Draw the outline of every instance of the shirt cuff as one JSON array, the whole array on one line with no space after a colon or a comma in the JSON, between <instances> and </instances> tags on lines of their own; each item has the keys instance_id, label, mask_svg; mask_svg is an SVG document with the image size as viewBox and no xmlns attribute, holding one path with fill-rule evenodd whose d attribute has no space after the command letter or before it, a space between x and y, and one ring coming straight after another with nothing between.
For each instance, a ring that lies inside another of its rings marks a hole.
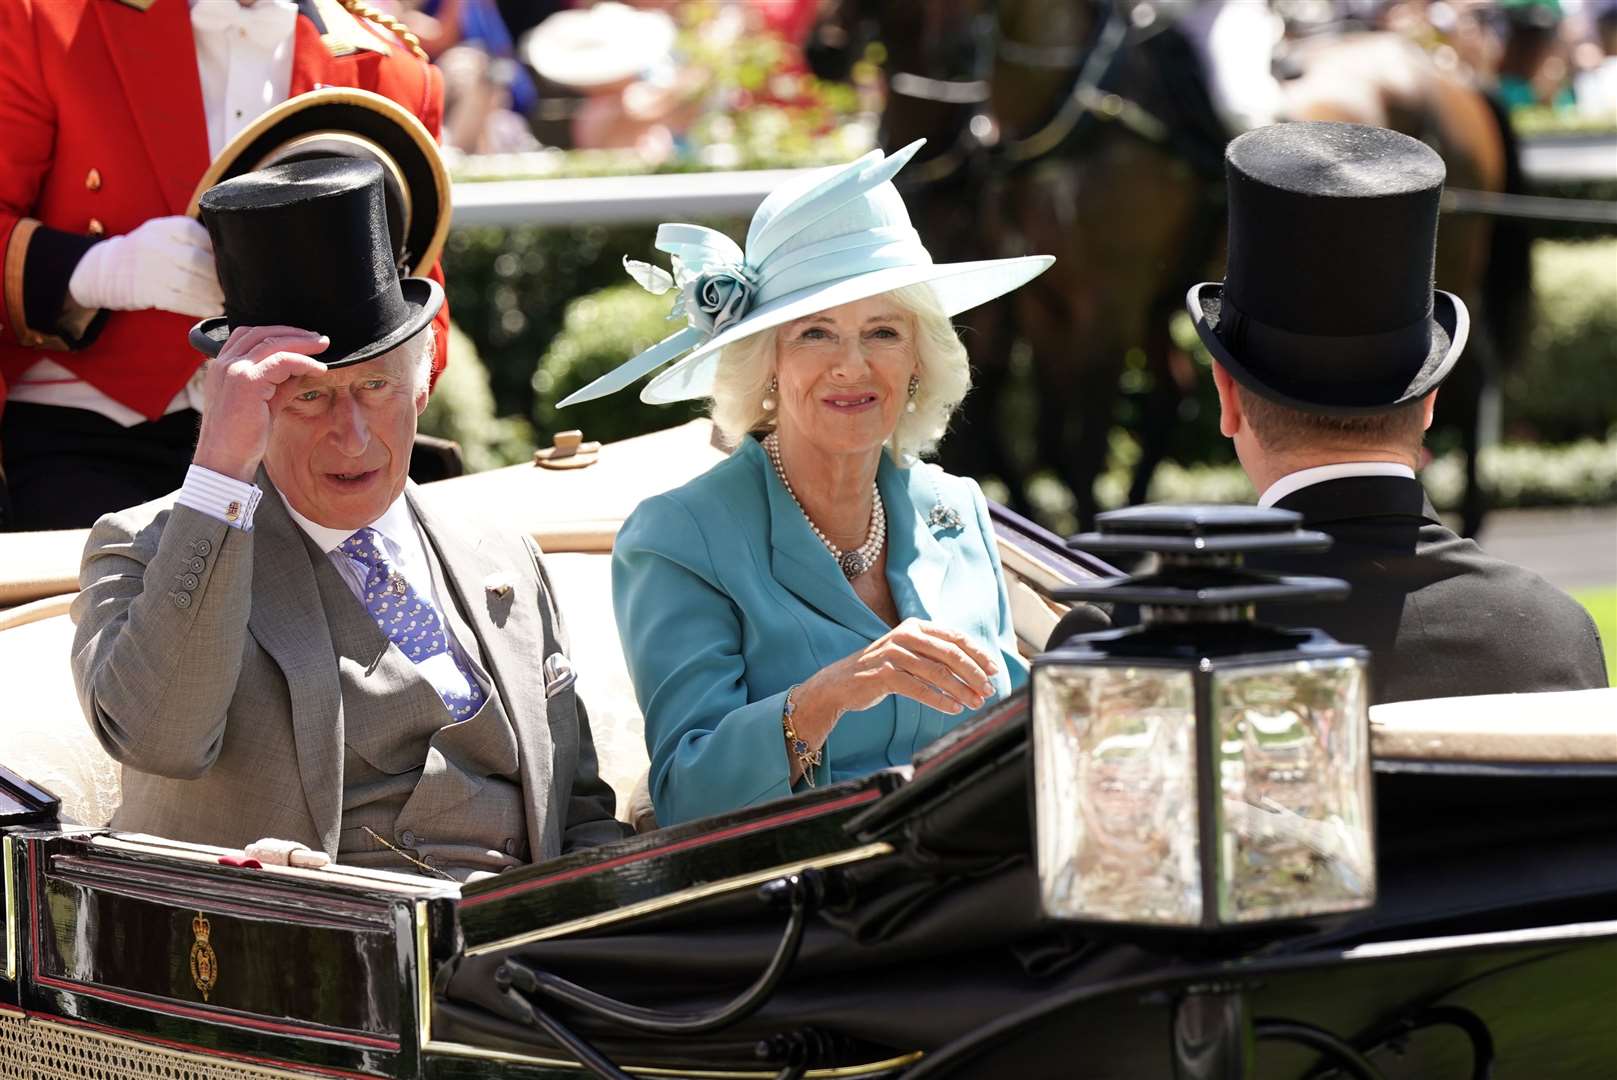
<instances>
[{"instance_id":1,"label":"shirt cuff","mask_svg":"<svg viewBox=\"0 0 1617 1080\"><path fill-rule=\"evenodd\" d=\"M176 506L184 506L224 522L231 527L244 531L251 531L255 511L263 492L254 484L246 483L203 467L192 464L175 499Z\"/></svg>"}]
</instances>

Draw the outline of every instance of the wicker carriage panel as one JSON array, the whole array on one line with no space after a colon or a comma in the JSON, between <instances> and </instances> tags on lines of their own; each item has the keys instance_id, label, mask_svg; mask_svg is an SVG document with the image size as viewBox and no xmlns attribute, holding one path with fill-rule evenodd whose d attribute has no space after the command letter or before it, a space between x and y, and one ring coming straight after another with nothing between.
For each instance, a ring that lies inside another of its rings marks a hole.
<instances>
[{"instance_id":1,"label":"wicker carriage panel","mask_svg":"<svg viewBox=\"0 0 1617 1080\"><path fill-rule=\"evenodd\" d=\"M313 1074L292 1072L211 1058L125 1038L44 1021L0 1014L0 1080L318 1080Z\"/></svg>"}]
</instances>

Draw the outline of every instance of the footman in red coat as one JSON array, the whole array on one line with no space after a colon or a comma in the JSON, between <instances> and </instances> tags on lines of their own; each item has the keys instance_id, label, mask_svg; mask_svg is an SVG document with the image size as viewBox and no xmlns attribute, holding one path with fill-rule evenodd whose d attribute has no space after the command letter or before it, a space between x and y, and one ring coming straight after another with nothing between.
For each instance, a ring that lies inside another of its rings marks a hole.
<instances>
[{"instance_id":1,"label":"footman in red coat","mask_svg":"<svg viewBox=\"0 0 1617 1080\"><path fill-rule=\"evenodd\" d=\"M198 183L219 151L270 108L319 87L355 87L381 94L409 110L435 138L442 122L442 77L384 15L352 0L8 0L0 5L0 307L0 473L12 501L9 517L0 491L0 528L37 529L88 526L102 513L158 497L179 486L192 453L200 404L199 357L186 341L189 326L222 307L206 231L186 213ZM447 310L436 319L438 368L446 356ZM437 264L427 275L443 280Z\"/></svg>"}]
</instances>

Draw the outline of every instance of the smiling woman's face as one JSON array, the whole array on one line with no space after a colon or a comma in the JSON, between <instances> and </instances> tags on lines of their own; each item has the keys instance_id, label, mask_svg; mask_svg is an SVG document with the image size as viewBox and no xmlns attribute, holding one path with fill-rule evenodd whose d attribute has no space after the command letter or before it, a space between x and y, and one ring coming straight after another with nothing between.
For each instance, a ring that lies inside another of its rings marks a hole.
<instances>
[{"instance_id":1,"label":"smiling woman's face","mask_svg":"<svg viewBox=\"0 0 1617 1080\"><path fill-rule=\"evenodd\" d=\"M271 479L295 509L318 524L337 529L358 529L369 525L382 515L404 489L419 412L425 407L428 391L415 372L418 343L407 343L375 359L318 375L297 377L282 385L270 404L272 423L264 464Z\"/></svg>"},{"instance_id":2,"label":"smiling woman's face","mask_svg":"<svg viewBox=\"0 0 1617 1080\"><path fill-rule=\"evenodd\" d=\"M893 435L908 395L909 379L918 372L917 318L884 295L830 308L782 326L777 332L775 373L778 380L778 422L784 441L802 440L826 454L861 454L879 448Z\"/></svg>"}]
</instances>

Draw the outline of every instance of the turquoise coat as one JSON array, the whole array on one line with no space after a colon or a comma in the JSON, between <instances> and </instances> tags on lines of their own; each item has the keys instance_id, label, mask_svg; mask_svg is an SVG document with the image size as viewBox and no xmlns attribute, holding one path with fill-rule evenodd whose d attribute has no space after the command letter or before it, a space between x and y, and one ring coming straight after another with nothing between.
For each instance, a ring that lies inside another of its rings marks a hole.
<instances>
[{"instance_id":1,"label":"turquoise coat","mask_svg":"<svg viewBox=\"0 0 1617 1080\"><path fill-rule=\"evenodd\" d=\"M749 437L731 457L677 490L645 500L627 519L615 543L612 577L617 625L641 710L651 763L650 789L660 824L668 825L790 795L781 719L786 690L864 647L891 629L856 594L773 470L759 442ZM995 701L1026 680L1026 663L1018 653L1004 580L985 501L976 483L924 463L902 470L883 452L877 479L888 517L887 577L900 618L919 617L965 632L1002 658ZM842 716L826 744L816 783L836 782L911 761L914 753L963 720L894 694L872 708ZM960 522L928 523L939 504Z\"/></svg>"}]
</instances>

